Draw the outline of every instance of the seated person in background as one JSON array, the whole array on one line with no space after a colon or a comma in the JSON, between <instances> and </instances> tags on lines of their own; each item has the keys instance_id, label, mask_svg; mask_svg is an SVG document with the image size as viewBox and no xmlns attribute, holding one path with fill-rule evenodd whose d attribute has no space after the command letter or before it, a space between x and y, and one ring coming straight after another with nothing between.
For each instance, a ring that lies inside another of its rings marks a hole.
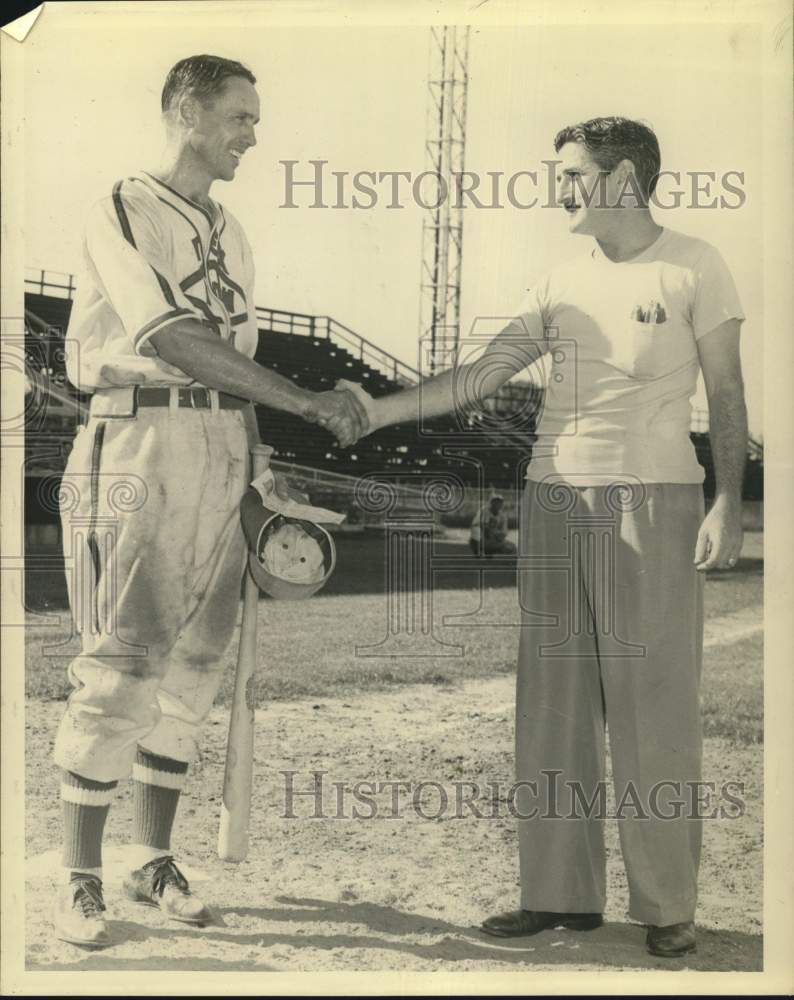
<instances>
[{"instance_id":1,"label":"seated person in background","mask_svg":"<svg viewBox=\"0 0 794 1000\"><path fill-rule=\"evenodd\" d=\"M475 516L471 524L469 544L474 555L516 554L516 546L506 538L508 527L507 516L503 511L504 497L500 494L494 494L486 505L482 506Z\"/></svg>"}]
</instances>

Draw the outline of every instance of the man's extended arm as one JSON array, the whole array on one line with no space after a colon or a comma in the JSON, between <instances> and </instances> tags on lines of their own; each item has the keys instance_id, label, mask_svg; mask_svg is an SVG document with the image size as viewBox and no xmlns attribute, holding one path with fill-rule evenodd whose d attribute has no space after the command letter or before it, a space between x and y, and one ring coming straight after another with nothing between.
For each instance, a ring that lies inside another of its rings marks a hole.
<instances>
[{"instance_id":1,"label":"man's extended arm","mask_svg":"<svg viewBox=\"0 0 794 1000\"><path fill-rule=\"evenodd\" d=\"M528 317L512 321L489 343L483 355L472 363L461 365L424 380L417 386L404 389L387 396L365 400L371 432L381 427L421 419L428 419L459 410L466 410L481 405L482 401L493 394L514 375L526 368L548 350L540 317Z\"/></svg>"},{"instance_id":2,"label":"man's extended arm","mask_svg":"<svg viewBox=\"0 0 794 1000\"><path fill-rule=\"evenodd\" d=\"M699 570L724 567L733 564L740 554L743 536L741 522L741 496L748 438L747 419L739 350L740 321L732 318L698 340L698 348L708 400L711 445L715 471L716 488L714 503L700 530L695 555L695 564Z\"/></svg>"},{"instance_id":3,"label":"man's extended arm","mask_svg":"<svg viewBox=\"0 0 794 1000\"><path fill-rule=\"evenodd\" d=\"M178 368L203 385L216 389L302 417L306 421L327 426L344 447L368 431L367 417L363 407L352 393L335 391L316 393L301 388L279 374L256 363L219 338L215 332L196 319L178 319L151 336L150 341L161 359Z\"/></svg>"}]
</instances>

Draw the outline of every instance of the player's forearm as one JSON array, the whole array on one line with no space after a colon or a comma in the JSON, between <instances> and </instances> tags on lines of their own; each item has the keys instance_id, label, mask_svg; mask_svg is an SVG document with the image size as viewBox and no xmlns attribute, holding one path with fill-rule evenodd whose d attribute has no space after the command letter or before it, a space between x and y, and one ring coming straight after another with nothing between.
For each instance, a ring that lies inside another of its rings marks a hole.
<instances>
[{"instance_id":1,"label":"player's forearm","mask_svg":"<svg viewBox=\"0 0 794 1000\"><path fill-rule=\"evenodd\" d=\"M489 345L484 354L469 364L461 365L425 380L418 385L375 400L368 408L371 430L392 424L418 420L420 415L425 418L433 418L457 411L466 411L482 405L483 401L496 393L510 378L536 361L548 350L548 343L541 330L528 330L515 320L507 325Z\"/></svg>"},{"instance_id":2,"label":"player's forearm","mask_svg":"<svg viewBox=\"0 0 794 1000\"><path fill-rule=\"evenodd\" d=\"M515 371L498 369L494 364L479 360L471 364L459 366L423 380L420 384L374 400L370 413L371 431L387 425L418 421L420 417L429 419L458 411L463 412L482 405L483 400L497 391Z\"/></svg>"},{"instance_id":3,"label":"player's forearm","mask_svg":"<svg viewBox=\"0 0 794 1000\"><path fill-rule=\"evenodd\" d=\"M456 406L454 391L455 373L450 370L430 378L423 380L420 385L404 389L386 396L377 398L370 405L371 431L389 425L418 421L421 416L428 418L439 416L453 411Z\"/></svg>"},{"instance_id":4,"label":"player's forearm","mask_svg":"<svg viewBox=\"0 0 794 1000\"><path fill-rule=\"evenodd\" d=\"M236 350L198 321L188 320L175 323L154 335L151 339L160 357L203 385L311 420L314 404L314 393L296 386L293 382L255 362Z\"/></svg>"},{"instance_id":5,"label":"player's forearm","mask_svg":"<svg viewBox=\"0 0 794 1000\"><path fill-rule=\"evenodd\" d=\"M710 426L710 439L715 472L715 501L736 506L740 503L748 440L747 415L742 386L732 386L714 394L709 400Z\"/></svg>"}]
</instances>

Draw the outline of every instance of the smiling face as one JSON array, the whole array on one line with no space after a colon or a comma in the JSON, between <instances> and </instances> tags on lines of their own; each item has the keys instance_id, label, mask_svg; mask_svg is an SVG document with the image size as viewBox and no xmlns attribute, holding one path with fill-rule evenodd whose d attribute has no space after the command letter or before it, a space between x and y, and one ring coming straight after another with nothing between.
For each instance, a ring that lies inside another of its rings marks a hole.
<instances>
[{"instance_id":1,"label":"smiling face","mask_svg":"<svg viewBox=\"0 0 794 1000\"><path fill-rule=\"evenodd\" d=\"M617 203L617 171L606 171L595 162L584 144L570 141L560 148L557 181L557 199L569 218L569 232L597 236L609 230L614 223L613 213L620 210L614 207Z\"/></svg>"},{"instance_id":2,"label":"smiling face","mask_svg":"<svg viewBox=\"0 0 794 1000\"><path fill-rule=\"evenodd\" d=\"M193 152L196 164L211 180L232 180L241 158L248 148L256 144L254 127L259 121L259 101L255 86L242 77L231 77L225 81L225 85L221 93L210 100L206 106L195 100L193 106L193 121L187 137L187 142Z\"/></svg>"}]
</instances>

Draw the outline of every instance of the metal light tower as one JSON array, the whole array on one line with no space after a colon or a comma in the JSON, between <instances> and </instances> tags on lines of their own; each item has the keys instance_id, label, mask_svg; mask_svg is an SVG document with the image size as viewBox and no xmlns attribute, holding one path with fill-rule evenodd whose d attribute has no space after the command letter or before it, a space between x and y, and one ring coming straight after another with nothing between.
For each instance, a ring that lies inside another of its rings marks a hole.
<instances>
[{"instance_id":1,"label":"metal light tower","mask_svg":"<svg viewBox=\"0 0 794 1000\"><path fill-rule=\"evenodd\" d=\"M435 177L437 187L433 197L425 199L426 215L423 221L419 361L421 373L431 375L450 367L455 363L460 333L460 303L463 227L463 216L458 180L464 169L467 101L469 26L444 26L430 28L430 47L426 141L427 172Z\"/></svg>"}]
</instances>

